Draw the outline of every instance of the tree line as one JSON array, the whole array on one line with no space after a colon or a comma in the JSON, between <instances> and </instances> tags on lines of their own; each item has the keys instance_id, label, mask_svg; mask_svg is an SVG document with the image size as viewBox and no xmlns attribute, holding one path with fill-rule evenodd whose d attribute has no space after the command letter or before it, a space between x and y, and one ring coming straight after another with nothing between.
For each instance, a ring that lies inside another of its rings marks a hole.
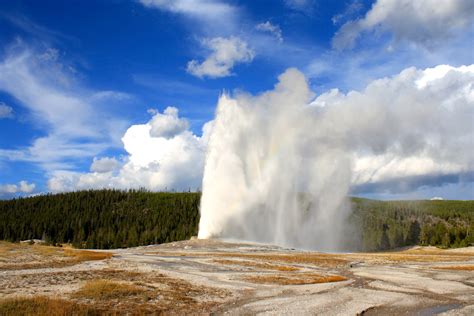
<instances>
[{"instance_id":1,"label":"tree line","mask_svg":"<svg viewBox=\"0 0 474 316\"><path fill-rule=\"evenodd\" d=\"M474 201L455 201L445 200L429 201L425 200L415 201L380 201L352 198L352 214L348 220L356 225L360 243L358 248L363 251L384 250L412 245L435 246L446 248L451 247L466 247L474 244Z\"/></svg>"},{"instance_id":2,"label":"tree line","mask_svg":"<svg viewBox=\"0 0 474 316\"><path fill-rule=\"evenodd\" d=\"M200 193L190 193L149 192L144 190L90 190L0 201L0 239L11 241L34 239L42 239L51 244L71 243L76 248L99 248L103 249L129 247L185 240L198 233ZM356 198L352 198L352 213L348 219L349 223L355 230L347 231L347 239L352 241L352 248L368 251L383 250L412 245L430 245L442 247L462 247L474 244L474 201L379 201Z\"/></svg>"},{"instance_id":3,"label":"tree line","mask_svg":"<svg viewBox=\"0 0 474 316\"><path fill-rule=\"evenodd\" d=\"M0 239L11 241L34 239L42 239L51 244L70 243L79 248L99 248L103 249L116 248L162 243L187 239L197 234L199 215L198 209L200 198L200 193L167 193L163 192L155 193L139 190L122 191L116 190L91 190L10 200L0 202Z\"/></svg>"}]
</instances>

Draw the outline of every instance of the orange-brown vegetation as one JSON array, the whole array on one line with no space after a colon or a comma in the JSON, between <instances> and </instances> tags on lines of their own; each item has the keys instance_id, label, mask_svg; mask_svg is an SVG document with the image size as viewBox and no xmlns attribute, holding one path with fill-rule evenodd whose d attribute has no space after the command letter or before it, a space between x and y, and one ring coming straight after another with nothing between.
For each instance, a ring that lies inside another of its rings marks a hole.
<instances>
[{"instance_id":1,"label":"orange-brown vegetation","mask_svg":"<svg viewBox=\"0 0 474 316\"><path fill-rule=\"evenodd\" d=\"M100 310L93 307L77 303L69 300L49 298L40 296L41 297L19 297L0 300L0 315L8 316L27 315L45 316L58 315L95 315L100 314Z\"/></svg>"},{"instance_id":2,"label":"orange-brown vegetation","mask_svg":"<svg viewBox=\"0 0 474 316\"><path fill-rule=\"evenodd\" d=\"M474 265L460 265L456 266L440 266L434 267L435 269L450 270L467 271L474 271Z\"/></svg>"},{"instance_id":3,"label":"orange-brown vegetation","mask_svg":"<svg viewBox=\"0 0 474 316\"><path fill-rule=\"evenodd\" d=\"M74 258L77 262L87 261L100 260L108 259L112 258L113 254L111 253L105 252L101 252L86 250L80 250L68 248L67 248L65 249L64 250L64 255L67 256Z\"/></svg>"},{"instance_id":4,"label":"orange-brown vegetation","mask_svg":"<svg viewBox=\"0 0 474 316\"><path fill-rule=\"evenodd\" d=\"M298 285L311 284L322 283L337 282L347 280L345 277L336 275L322 275L311 273L293 273L291 274L265 274L248 276L243 278L244 280L255 283L266 284L293 285Z\"/></svg>"},{"instance_id":5,"label":"orange-brown vegetation","mask_svg":"<svg viewBox=\"0 0 474 316\"><path fill-rule=\"evenodd\" d=\"M279 265L271 264L264 262L259 262L243 260L235 260L219 259L215 259L217 260L213 260L213 262L226 265L231 265L249 267L268 270L285 271L295 271L299 270L298 268L290 266L284 265Z\"/></svg>"},{"instance_id":6,"label":"orange-brown vegetation","mask_svg":"<svg viewBox=\"0 0 474 316\"><path fill-rule=\"evenodd\" d=\"M78 298L82 298L98 300L119 299L137 296L146 292L147 289L133 284L100 279L98 280L87 281L75 294L74 292L74 297Z\"/></svg>"}]
</instances>

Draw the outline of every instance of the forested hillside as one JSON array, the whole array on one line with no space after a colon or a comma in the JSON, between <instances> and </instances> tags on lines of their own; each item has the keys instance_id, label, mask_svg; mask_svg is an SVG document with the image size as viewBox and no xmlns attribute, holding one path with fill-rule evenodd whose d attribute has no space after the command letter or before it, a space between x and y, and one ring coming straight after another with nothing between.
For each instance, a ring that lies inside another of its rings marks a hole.
<instances>
[{"instance_id":1,"label":"forested hillside","mask_svg":"<svg viewBox=\"0 0 474 316\"><path fill-rule=\"evenodd\" d=\"M0 239L12 241L31 239L43 239L52 244L61 243L71 243L78 248L117 248L168 242L186 239L197 234L199 219L199 193L155 193L143 191L135 191L100 190L98 191L84 191L11 200L0 201ZM392 201L386 202L352 198L352 206L353 212L349 220L355 230L349 233L346 239L360 241L355 246L360 250L384 250L409 245L432 245L444 247L461 247L474 244L474 201Z\"/></svg>"},{"instance_id":2,"label":"forested hillside","mask_svg":"<svg viewBox=\"0 0 474 316\"><path fill-rule=\"evenodd\" d=\"M430 245L442 247L464 247L474 244L474 201L382 201L352 198L352 214L349 220L358 227L359 240L361 241L360 250L383 250L412 245Z\"/></svg>"},{"instance_id":3,"label":"forested hillside","mask_svg":"<svg viewBox=\"0 0 474 316\"><path fill-rule=\"evenodd\" d=\"M168 242L187 239L196 234L199 220L199 214L198 210L200 194L196 193L155 193L131 190L127 192L114 190L101 190L97 191L84 191L42 196L5 201L0 201L0 239L15 241L36 238L45 240L50 243L72 243L75 247L84 248L117 248Z\"/></svg>"}]
</instances>

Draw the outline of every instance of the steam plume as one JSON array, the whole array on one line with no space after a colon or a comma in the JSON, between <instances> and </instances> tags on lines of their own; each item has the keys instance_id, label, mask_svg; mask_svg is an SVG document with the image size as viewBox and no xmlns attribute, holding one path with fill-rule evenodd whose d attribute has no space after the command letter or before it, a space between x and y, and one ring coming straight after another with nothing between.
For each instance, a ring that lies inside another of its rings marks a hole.
<instances>
[{"instance_id":1,"label":"steam plume","mask_svg":"<svg viewBox=\"0 0 474 316\"><path fill-rule=\"evenodd\" d=\"M350 160L348 154L332 143L316 143L317 132L314 119L317 115L317 108L307 106L312 95L303 75L295 69L289 69L279 77L275 90L256 97L241 94L234 100L224 95L220 99L207 153L203 184L199 238L222 237L273 243L309 248L337 247L341 220L347 213L348 208L344 206L350 183Z\"/></svg>"},{"instance_id":2,"label":"steam plume","mask_svg":"<svg viewBox=\"0 0 474 316\"><path fill-rule=\"evenodd\" d=\"M473 123L474 113L473 98L474 66L455 68L446 65L422 71L410 68L394 77L374 81L362 92L351 92L345 95L336 90L323 94L310 104L312 94L302 73L294 69L289 69L279 77L279 82L273 90L257 96L238 94L232 98L226 95L220 97L208 146L203 181L199 238L218 237L272 243L287 246L324 250L339 250L343 245L343 235L348 233L344 224L350 211L346 198L353 184L358 184L363 178L366 184L372 179L363 173L370 171L370 166L362 167L355 159L383 161L389 157L389 161L430 161L430 172L473 172L473 153L465 148L473 148ZM352 173L356 165L358 172Z\"/></svg>"}]
</instances>

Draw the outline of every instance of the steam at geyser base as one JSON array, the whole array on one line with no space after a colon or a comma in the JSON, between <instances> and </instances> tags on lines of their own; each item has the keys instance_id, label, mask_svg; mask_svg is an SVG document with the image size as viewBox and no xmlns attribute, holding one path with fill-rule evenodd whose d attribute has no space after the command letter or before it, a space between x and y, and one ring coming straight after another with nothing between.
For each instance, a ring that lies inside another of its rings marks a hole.
<instances>
[{"instance_id":1,"label":"steam at geyser base","mask_svg":"<svg viewBox=\"0 0 474 316\"><path fill-rule=\"evenodd\" d=\"M462 99L465 94L459 93L459 98L453 98L457 89L462 89L462 79L449 86L453 91L448 105L429 89L440 89L435 85L444 85L439 80L430 86L429 72L410 68L390 80L382 79L369 85L363 93L354 92L344 95L334 89L310 103L314 97L303 74L295 69L289 69L281 75L275 89L256 96L240 93L232 97L225 95L220 97L208 146L203 181L203 191L200 210L199 238L219 238L268 243L297 248L323 250L347 250L346 240L353 238L348 220L350 205L347 198L354 179L355 158L357 154L367 152L381 155L390 152L395 156L419 157L425 155L433 160L430 150L436 151L448 142L442 131L458 124L458 134L454 146L471 146L473 141L460 126L469 126L473 108L470 99ZM455 68L440 69L435 79L446 73L460 70ZM456 117L457 110L462 109L469 119L463 121ZM434 162L441 164L450 159L439 154ZM473 66L469 66L466 80L472 83ZM400 96L398 91L406 91L406 96ZM435 130L432 124L439 124Z\"/></svg>"}]
</instances>

